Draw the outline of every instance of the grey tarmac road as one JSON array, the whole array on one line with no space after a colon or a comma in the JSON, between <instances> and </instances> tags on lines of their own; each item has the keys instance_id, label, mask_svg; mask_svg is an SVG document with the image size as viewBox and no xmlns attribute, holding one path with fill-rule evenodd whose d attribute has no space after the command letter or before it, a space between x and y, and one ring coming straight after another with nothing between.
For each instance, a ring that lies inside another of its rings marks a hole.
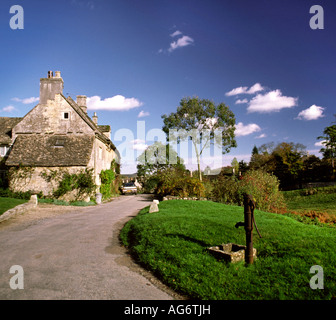
<instances>
[{"instance_id":1,"label":"grey tarmac road","mask_svg":"<svg viewBox=\"0 0 336 320\"><path fill-rule=\"evenodd\" d=\"M163 289L162 285L156 280L152 281L146 272L140 273L140 268L135 265L128 256L125 249L120 244L118 238L119 231L126 221L136 215L139 210L149 204L151 200L142 195L135 196L124 196L112 202L93 207L76 209L63 214L38 220L28 224L12 223L7 226L0 228L0 300L18 300L22 299L37 300L65 300L70 299L81 300L85 299L94 300L167 300L176 299L171 291ZM18 265L22 267L24 272L24 289L11 289L9 283L14 274L8 273L12 265Z\"/></svg>"}]
</instances>

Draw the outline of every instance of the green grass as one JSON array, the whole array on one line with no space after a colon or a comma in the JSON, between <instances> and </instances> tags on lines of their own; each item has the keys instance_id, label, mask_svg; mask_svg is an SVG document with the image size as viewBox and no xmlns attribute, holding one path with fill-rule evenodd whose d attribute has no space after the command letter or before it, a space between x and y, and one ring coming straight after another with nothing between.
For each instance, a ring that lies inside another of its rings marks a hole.
<instances>
[{"instance_id":1,"label":"green grass","mask_svg":"<svg viewBox=\"0 0 336 320\"><path fill-rule=\"evenodd\" d=\"M0 215L1 215L6 211L15 207L18 205L22 204L27 202L27 200L17 199L4 197L0 197Z\"/></svg>"},{"instance_id":2,"label":"green grass","mask_svg":"<svg viewBox=\"0 0 336 320\"><path fill-rule=\"evenodd\" d=\"M91 206L95 205L95 202L91 201L90 202L80 201L75 201L71 202L55 199L45 198L47 199L38 199L38 202L41 203L52 204L56 205L69 206Z\"/></svg>"},{"instance_id":3,"label":"green grass","mask_svg":"<svg viewBox=\"0 0 336 320\"><path fill-rule=\"evenodd\" d=\"M284 191L283 194L285 198L288 210L296 211L297 212L312 211L325 212L336 216L336 187L326 187L324 188L317 188L311 190L316 193L311 195L305 195L308 189L302 190Z\"/></svg>"},{"instance_id":4,"label":"green grass","mask_svg":"<svg viewBox=\"0 0 336 320\"><path fill-rule=\"evenodd\" d=\"M263 238L259 239L255 232L254 237L254 246L257 250L258 259L251 265L246 267L244 262L232 264L217 260L207 251L208 247L225 243L245 244L245 232L243 228L235 229L235 223L243 220L243 208L205 201L170 200L159 203L159 212L148 214L148 207L144 209L133 219L126 224L120 235L122 241L130 250L140 263L152 271L168 285L174 289L192 298L201 299L328 299L336 298L336 228L314 225L307 225L288 216L264 212L255 210L256 221ZM309 284L312 276L309 272L312 265L321 265L324 271L324 290L312 290Z\"/></svg>"}]
</instances>

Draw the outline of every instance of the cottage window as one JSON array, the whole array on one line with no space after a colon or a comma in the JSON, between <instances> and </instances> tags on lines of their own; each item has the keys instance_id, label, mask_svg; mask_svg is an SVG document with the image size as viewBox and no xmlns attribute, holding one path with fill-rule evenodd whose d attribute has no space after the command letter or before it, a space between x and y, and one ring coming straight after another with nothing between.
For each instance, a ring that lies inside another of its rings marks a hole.
<instances>
[{"instance_id":1,"label":"cottage window","mask_svg":"<svg viewBox=\"0 0 336 320\"><path fill-rule=\"evenodd\" d=\"M9 146L5 145L4 146L0 146L0 156L3 157L7 154L9 150Z\"/></svg>"},{"instance_id":2,"label":"cottage window","mask_svg":"<svg viewBox=\"0 0 336 320\"><path fill-rule=\"evenodd\" d=\"M69 113L67 112L63 112L63 119L67 119L65 120L69 119Z\"/></svg>"},{"instance_id":3,"label":"cottage window","mask_svg":"<svg viewBox=\"0 0 336 320\"><path fill-rule=\"evenodd\" d=\"M102 160L103 156L103 150L100 146L99 149L99 154L98 154L99 156L99 160Z\"/></svg>"}]
</instances>

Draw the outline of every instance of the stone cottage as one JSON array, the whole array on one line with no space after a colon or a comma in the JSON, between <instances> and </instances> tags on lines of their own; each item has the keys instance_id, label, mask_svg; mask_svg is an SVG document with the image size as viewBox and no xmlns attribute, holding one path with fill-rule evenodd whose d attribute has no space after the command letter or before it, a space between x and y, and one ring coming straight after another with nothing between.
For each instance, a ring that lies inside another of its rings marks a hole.
<instances>
[{"instance_id":1,"label":"stone cottage","mask_svg":"<svg viewBox=\"0 0 336 320\"><path fill-rule=\"evenodd\" d=\"M15 179L10 175L9 187L12 191L28 191L41 192L45 195L51 195L55 187L55 183L45 178L52 173L61 172L77 173L88 168L92 169L98 193L100 184L100 171L110 169L113 159L118 165L120 161L120 154L111 140L111 129L109 125L98 125L98 118L95 112L91 120L87 113L86 96L80 95L75 101L70 97L66 98L63 94L64 83L59 71L54 72L48 71L48 78L40 78L40 93L39 104L22 118L0 118L0 156L7 167L22 172L15 175Z\"/></svg>"}]
</instances>

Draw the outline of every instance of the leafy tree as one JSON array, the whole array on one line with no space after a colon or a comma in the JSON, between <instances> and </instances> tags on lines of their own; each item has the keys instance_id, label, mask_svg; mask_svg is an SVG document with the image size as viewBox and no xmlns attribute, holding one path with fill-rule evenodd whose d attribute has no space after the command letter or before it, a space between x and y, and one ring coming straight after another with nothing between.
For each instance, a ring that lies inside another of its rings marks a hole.
<instances>
[{"instance_id":1,"label":"leafy tree","mask_svg":"<svg viewBox=\"0 0 336 320\"><path fill-rule=\"evenodd\" d=\"M274 149L274 142L270 142L268 143L262 144L258 149L258 154L268 155L272 154L272 153Z\"/></svg>"},{"instance_id":2,"label":"leafy tree","mask_svg":"<svg viewBox=\"0 0 336 320\"><path fill-rule=\"evenodd\" d=\"M239 170L242 174L246 172L248 169L248 164L243 160L242 159L239 163Z\"/></svg>"},{"instance_id":3,"label":"leafy tree","mask_svg":"<svg viewBox=\"0 0 336 320\"><path fill-rule=\"evenodd\" d=\"M332 172L332 179L336 178L335 177L335 167L336 147L336 125L331 125L333 126L326 127L323 132L324 136L320 136L316 139L323 139L322 143L325 147L326 148L321 148L321 152L323 153L324 158L329 159L331 160Z\"/></svg>"},{"instance_id":4,"label":"leafy tree","mask_svg":"<svg viewBox=\"0 0 336 320\"><path fill-rule=\"evenodd\" d=\"M303 167L303 160L302 156L306 154L305 149L306 147L301 144L288 143L284 142L279 144L278 144L276 148L274 149L273 154L276 158L277 162L277 168L275 171L278 169L280 170L282 175L289 175L293 176L294 180L298 177L300 171Z\"/></svg>"},{"instance_id":5,"label":"leafy tree","mask_svg":"<svg viewBox=\"0 0 336 320\"><path fill-rule=\"evenodd\" d=\"M264 144L258 148L258 154L251 155L250 168L255 170L262 169L267 172L276 175L280 181L282 187L292 185L297 182L302 175L304 157L306 154L304 145L300 144L282 142L274 147L274 143Z\"/></svg>"},{"instance_id":6,"label":"leafy tree","mask_svg":"<svg viewBox=\"0 0 336 320\"><path fill-rule=\"evenodd\" d=\"M303 160L303 168L301 172L301 180L304 182L310 182L317 181L326 180L328 175L327 172L326 168L325 161L323 161L318 157L314 155L306 156Z\"/></svg>"},{"instance_id":7,"label":"leafy tree","mask_svg":"<svg viewBox=\"0 0 336 320\"><path fill-rule=\"evenodd\" d=\"M274 149L274 142L270 142L270 143L263 144L258 148L255 146L252 151L251 159L249 164L250 168L255 170L262 169L268 172L273 172L275 168L275 165L274 158L272 155L272 153Z\"/></svg>"},{"instance_id":8,"label":"leafy tree","mask_svg":"<svg viewBox=\"0 0 336 320\"><path fill-rule=\"evenodd\" d=\"M159 172L168 168L178 168L185 171L184 161L178 156L176 152L169 144L165 145L160 142L156 142L150 146L138 157L137 174L142 180L146 180L150 176L156 175ZM177 159L176 163L170 163L169 159Z\"/></svg>"},{"instance_id":9,"label":"leafy tree","mask_svg":"<svg viewBox=\"0 0 336 320\"><path fill-rule=\"evenodd\" d=\"M252 157L254 155L258 155L259 153L258 149L255 144L252 150Z\"/></svg>"},{"instance_id":10,"label":"leafy tree","mask_svg":"<svg viewBox=\"0 0 336 320\"><path fill-rule=\"evenodd\" d=\"M162 115L164 124L163 129L167 136L169 141L175 140L178 144L182 140L191 139L193 144L197 159L199 178L201 182L202 178L200 163L200 158L205 148L210 147L210 143L216 143L216 145L221 147L222 153L229 152L230 149L237 146L234 133L235 131L235 117L232 111L223 102L217 105L213 102L207 99L199 99L198 97L190 98L191 97L182 99L175 113L166 114Z\"/></svg>"}]
</instances>

